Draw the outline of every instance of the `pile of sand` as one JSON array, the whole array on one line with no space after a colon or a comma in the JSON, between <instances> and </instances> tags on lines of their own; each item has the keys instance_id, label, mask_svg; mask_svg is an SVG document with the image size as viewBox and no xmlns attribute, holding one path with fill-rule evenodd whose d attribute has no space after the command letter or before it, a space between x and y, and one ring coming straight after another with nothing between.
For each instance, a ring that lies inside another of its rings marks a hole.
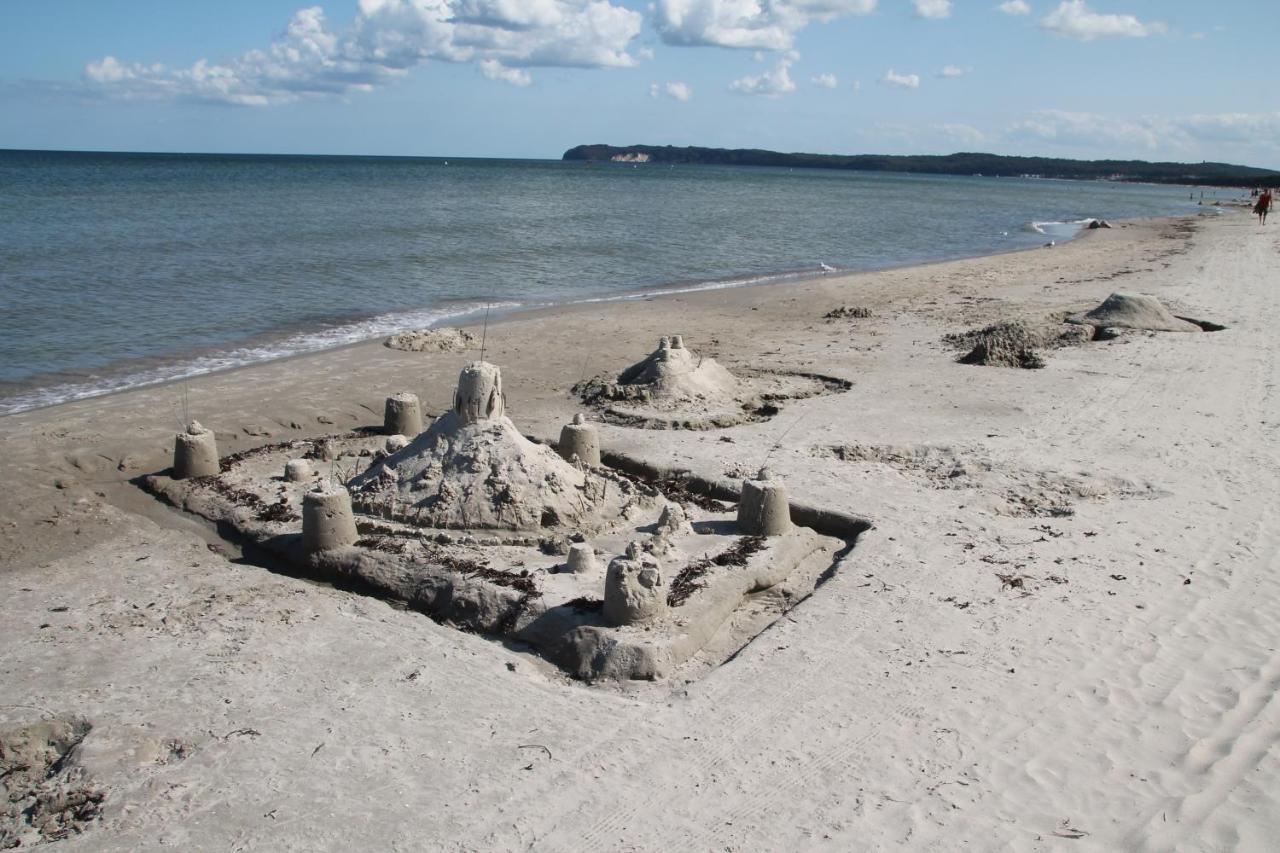
<instances>
[{"instance_id":1,"label":"pile of sand","mask_svg":"<svg viewBox=\"0 0 1280 853\"><path fill-rule=\"evenodd\" d=\"M1044 345L1044 337L1041 332L1020 321L998 323L981 330L977 335L973 349L957 360L961 363L969 364L1037 369L1045 367L1046 363L1038 348Z\"/></svg>"},{"instance_id":2,"label":"pile of sand","mask_svg":"<svg viewBox=\"0 0 1280 853\"><path fill-rule=\"evenodd\" d=\"M586 474L550 449L527 440L506 415L500 372L496 366L476 361L462 370L454 407L404 448L379 461L349 482L355 500L363 506L383 506L397 513L408 513L425 526L457 529L474 528L525 530L576 523L590 514L591 504Z\"/></svg>"},{"instance_id":3,"label":"pile of sand","mask_svg":"<svg viewBox=\"0 0 1280 853\"><path fill-rule=\"evenodd\" d=\"M1191 332L1203 331L1200 326L1172 315L1157 298L1140 294L1113 293L1101 304L1087 313L1069 317L1068 322L1102 328L1106 327L1156 331Z\"/></svg>"},{"instance_id":4,"label":"pile of sand","mask_svg":"<svg viewBox=\"0 0 1280 853\"><path fill-rule=\"evenodd\" d=\"M393 349L415 352L451 352L462 351L478 343L477 337L469 331L449 327L436 329L414 330L397 333L386 340L383 345Z\"/></svg>"},{"instance_id":5,"label":"pile of sand","mask_svg":"<svg viewBox=\"0 0 1280 853\"><path fill-rule=\"evenodd\" d=\"M944 342L965 352L956 361L967 364L1035 369L1044 367L1046 363L1043 351L1082 344L1094 338L1094 329L1065 323L1061 314L1040 319L1022 319L1001 321L984 327L944 336Z\"/></svg>"},{"instance_id":6,"label":"pile of sand","mask_svg":"<svg viewBox=\"0 0 1280 853\"><path fill-rule=\"evenodd\" d=\"M624 370L618 377L618 384L642 391L643 398L649 401L683 402L693 400L730 400L740 391L737 378L713 359L701 357L684 347L680 335L672 338L662 337L658 348L641 361Z\"/></svg>"}]
</instances>

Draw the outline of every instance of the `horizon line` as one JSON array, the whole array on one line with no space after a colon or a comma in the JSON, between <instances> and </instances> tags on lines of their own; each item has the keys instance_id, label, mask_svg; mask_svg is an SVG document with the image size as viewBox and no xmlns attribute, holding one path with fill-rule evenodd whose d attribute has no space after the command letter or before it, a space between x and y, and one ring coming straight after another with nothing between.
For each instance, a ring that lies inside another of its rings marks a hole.
<instances>
[{"instance_id":1,"label":"horizon line","mask_svg":"<svg viewBox=\"0 0 1280 853\"><path fill-rule=\"evenodd\" d=\"M211 157L251 157L414 160L500 160L542 162L567 162L563 154L555 157L415 154L327 153L251 151L199 151L54 148L15 148L0 146L0 154L60 154ZM603 147L623 149L648 148L698 149L728 151L754 151L791 156L941 158L965 155L1020 159L1039 159L1081 163L1102 163L1106 162L1181 165L1220 165L1258 170L1280 175L1280 169L1214 160L1189 161L1167 160L1145 160L1133 158L1109 157L1090 159L1034 154L999 154L981 151L954 151L942 154L898 154L879 152L847 153L834 154L811 151L780 151L762 148L731 148L691 145L633 143L626 145L615 145L608 143L582 143L565 149L565 153L578 148Z\"/></svg>"}]
</instances>

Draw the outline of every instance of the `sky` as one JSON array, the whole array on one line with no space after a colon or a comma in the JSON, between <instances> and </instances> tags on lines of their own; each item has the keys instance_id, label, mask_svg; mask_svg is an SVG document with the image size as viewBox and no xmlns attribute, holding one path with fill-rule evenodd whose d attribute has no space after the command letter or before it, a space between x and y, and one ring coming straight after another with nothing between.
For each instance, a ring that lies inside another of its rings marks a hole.
<instances>
[{"instance_id":1,"label":"sky","mask_svg":"<svg viewBox=\"0 0 1280 853\"><path fill-rule=\"evenodd\" d=\"M1280 169L1280 8L1275 0L579 0L328 0L317 6L291 0L0 0L0 148L556 158L581 143L699 145L829 153L944 153L970 151L1065 157L1230 162Z\"/></svg>"}]
</instances>

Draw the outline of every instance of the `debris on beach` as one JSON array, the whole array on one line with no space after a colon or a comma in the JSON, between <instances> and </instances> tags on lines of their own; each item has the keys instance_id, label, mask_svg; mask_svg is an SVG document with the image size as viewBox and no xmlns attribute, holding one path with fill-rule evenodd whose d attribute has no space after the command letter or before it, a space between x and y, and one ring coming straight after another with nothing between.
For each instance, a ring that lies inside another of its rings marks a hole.
<instances>
[{"instance_id":1,"label":"debris on beach","mask_svg":"<svg viewBox=\"0 0 1280 853\"><path fill-rule=\"evenodd\" d=\"M80 833L101 816L101 806L106 794L88 779L76 758L77 749L92 728L88 721L77 718L51 718L23 727L0 732L0 849L58 841Z\"/></svg>"},{"instance_id":2,"label":"debris on beach","mask_svg":"<svg viewBox=\"0 0 1280 853\"><path fill-rule=\"evenodd\" d=\"M824 319L832 320L841 319L865 319L873 316L872 311L868 308L860 306L841 306L830 311L823 315Z\"/></svg>"},{"instance_id":3,"label":"debris on beach","mask_svg":"<svg viewBox=\"0 0 1280 853\"><path fill-rule=\"evenodd\" d=\"M1153 500L1168 496L1168 492L1151 482L1112 475L1084 468L1073 470L1048 470L1015 465L982 447L923 444L906 445L843 444L815 446L809 450L814 457L830 457L851 464L866 472L887 468L934 489L979 491L983 496L972 499L989 507L994 514L1011 517L1066 517L1074 514L1077 503L1113 500Z\"/></svg>"},{"instance_id":4,"label":"debris on beach","mask_svg":"<svg viewBox=\"0 0 1280 853\"><path fill-rule=\"evenodd\" d=\"M477 336L468 331L450 327L405 331L394 334L384 342L384 346L393 349L412 352L456 352L463 351L479 343Z\"/></svg>"}]
</instances>

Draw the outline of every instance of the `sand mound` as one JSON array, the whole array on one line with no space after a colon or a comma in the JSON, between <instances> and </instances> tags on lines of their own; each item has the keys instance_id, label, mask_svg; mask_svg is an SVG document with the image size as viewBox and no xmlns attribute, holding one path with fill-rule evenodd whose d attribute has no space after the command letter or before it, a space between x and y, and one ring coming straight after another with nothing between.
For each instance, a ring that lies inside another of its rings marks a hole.
<instances>
[{"instance_id":1,"label":"sand mound","mask_svg":"<svg viewBox=\"0 0 1280 853\"><path fill-rule=\"evenodd\" d=\"M431 527L529 530L578 522L591 512L585 473L552 451L525 438L506 415L499 368L484 362L474 362L462 370L453 408L405 447L350 480L354 500L366 507L382 506L414 515L420 523Z\"/></svg>"},{"instance_id":2,"label":"sand mound","mask_svg":"<svg viewBox=\"0 0 1280 853\"><path fill-rule=\"evenodd\" d=\"M981 328L944 336L944 342L966 352L956 360L965 364L1036 369L1046 366L1043 351L1082 344L1094 338L1093 328L1063 323L1060 314L1040 321L1028 320L1003 321Z\"/></svg>"},{"instance_id":3,"label":"sand mound","mask_svg":"<svg viewBox=\"0 0 1280 853\"><path fill-rule=\"evenodd\" d=\"M478 342L477 337L470 332L454 328L440 328L436 329L414 330L397 333L383 342L386 347L403 351L420 352L449 352L462 351Z\"/></svg>"},{"instance_id":4,"label":"sand mound","mask_svg":"<svg viewBox=\"0 0 1280 853\"><path fill-rule=\"evenodd\" d=\"M1046 337L1042 330L1036 329L1021 321L999 322L975 333L973 348L958 360L961 364L969 364L1037 369L1045 367L1046 362L1037 349L1046 344Z\"/></svg>"},{"instance_id":5,"label":"sand mound","mask_svg":"<svg viewBox=\"0 0 1280 853\"><path fill-rule=\"evenodd\" d=\"M673 401L731 399L738 391L738 380L712 358L703 358L684 347L680 335L672 338L662 338L658 348L641 361L624 370L619 376L618 384L643 390L643 396L650 401L663 400Z\"/></svg>"},{"instance_id":6,"label":"sand mound","mask_svg":"<svg viewBox=\"0 0 1280 853\"><path fill-rule=\"evenodd\" d=\"M1200 326L1174 316L1154 297L1139 294L1113 293L1101 305L1086 313L1068 318L1068 322L1099 327L1123 328L1156 331L1197 332L1202 330Z\"/></svg>"}]
</instances>

